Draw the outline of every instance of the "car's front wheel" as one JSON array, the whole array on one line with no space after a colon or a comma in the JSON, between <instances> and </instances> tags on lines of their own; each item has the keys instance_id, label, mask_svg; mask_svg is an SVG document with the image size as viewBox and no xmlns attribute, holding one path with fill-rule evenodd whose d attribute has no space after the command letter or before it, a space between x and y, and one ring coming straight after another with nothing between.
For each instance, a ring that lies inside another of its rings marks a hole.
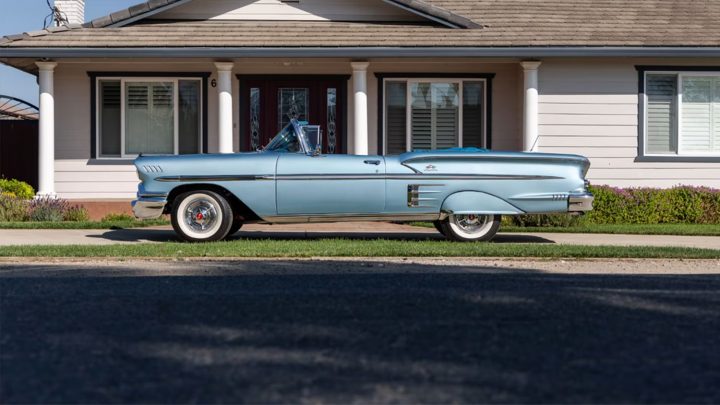
<instances>
[{"instance_id":1,"label":"car's front wheel","mask_svg":"<svg viewBox=\"0 0 720 405\"><path fill-rule=\"evenodd\" d=\"M439 224L444 231L443 233L449 240L466 242L477 241L490 241L497 233L500 227L501 219L501 215L488 215L463 214L459 215L451 215Z\"/></svg>"},{"instance_id":2,"label":"car's front wheel","mask_svg":"<svg viewBox=\"0 0 720 405\"><path fill-rule=\"evenodd\" d=\"M235 234L241 229L244 224L242 218L236 216L233 221L232 225L227 235L226 234L226 238L229 238Z\"/></svg>"},{"instance_id":3,"label":"car's front wheel","mask_svg":"<svg viewBox=\"0 0 720 405\"><path fill-rule=\"evenodd\" d=\"M178 196L173 206L171 218L173 228L181 239L190 242L209 242L222 240L229 232L233 224L233 214L232 209L226 199L213 191L191 191Z\"/></svg>"}]
</instances>

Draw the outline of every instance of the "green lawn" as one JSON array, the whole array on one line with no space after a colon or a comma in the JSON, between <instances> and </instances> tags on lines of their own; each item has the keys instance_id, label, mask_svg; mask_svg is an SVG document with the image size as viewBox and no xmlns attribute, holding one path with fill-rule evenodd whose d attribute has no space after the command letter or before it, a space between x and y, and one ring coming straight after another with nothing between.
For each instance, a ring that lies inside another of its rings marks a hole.
<instances>
[{"instance_id":1,"label":"green lawn","mask_svg":"<svg viewBox=\"0 0 720 405\"><path fill-rule=\"evenodd\" d=\"M317 240L263 240L251 239L204 244L167 243L95 246L34 246L0 247L0 257L64 257L171 258L216 257L220 258L251 257L275 258L336 257L529 257L552 258L673 258L696 259L720 259L720 250L696 249L668 247L617 247L573 246L545 244L454 243L445 241L425 240L421 241L325 239Z\"/></svg>"},{"instance_id":2,"label":"green lawn","mask_svg":"<svg viewBox=\"0 0 720 405\"><path fill-rule=\"evenodd\" d=\"M521 232L544 233L593 233L616 234L660 235L677 235L700 236L720 236L720 225L694 224L655 224L651 225L633 224L607 224L603 225L586 225L567 227L522 227L502 225L499 232L517 233ZM412 223L416 226L433 228L433 224L425 222Z\"/></svg>"},{"instance_id":3,"label":"green lawn","mask_svg":"<svg viewBox=\"0 0 720 405\"><path fill-rule=\"evenodd\" d=\"M169 221L162 219L156 220L148 220L142 221L138 220L116 221L94 221L72 222L0 222L0 229L118 229L141 228L146 227L168 225Z\"/></svg>"},{"instance_id":4,"label":"green lawn","mask_svg":"<svg viewBox=\"0 0 720 405\"><path fill-rule=\"evenodd\" d=\"M541 232L572 233L593 233L616 234L660 235L676 235L699 236L720 236L720 225L694 224L665 224L643 225L606 224L604 225L591 225L568 227L517 227L507 226L501 228L500 232Z\"/></svg>"}]
</instances>

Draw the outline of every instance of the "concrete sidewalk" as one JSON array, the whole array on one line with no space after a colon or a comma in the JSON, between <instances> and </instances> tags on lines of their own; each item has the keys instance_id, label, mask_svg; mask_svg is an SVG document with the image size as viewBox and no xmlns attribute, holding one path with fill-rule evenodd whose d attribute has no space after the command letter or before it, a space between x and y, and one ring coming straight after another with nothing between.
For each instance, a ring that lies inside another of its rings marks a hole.
<instances>
[{"instance_id":1,"label":"concrete sidewalk","mask_svg":"<svg viewBox=\"0 0 720 405\"><path fill-rule=\"evenodd\" d=\"M247 225L232 238L271 239L341 238L362 239L374 239L381 238L411 240L421 240L444 239L435 229L387 223L358 222L352 223L273 225ZM170 226L153 228L112 230L0 230L0 246L39 245L99 245L178 241ZM720 237L648 235L586 234L548 233L501 233L495 238L494 243L538 243L575 245L650 246L669 246L720 249Z\"/></svg>"}]
</instances>

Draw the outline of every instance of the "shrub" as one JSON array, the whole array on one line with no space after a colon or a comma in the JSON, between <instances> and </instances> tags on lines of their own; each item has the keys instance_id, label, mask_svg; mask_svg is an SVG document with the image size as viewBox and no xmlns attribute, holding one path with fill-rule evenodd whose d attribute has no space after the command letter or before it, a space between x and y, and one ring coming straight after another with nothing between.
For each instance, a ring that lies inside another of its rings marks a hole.
<instances>
[{"instance_id":1,"label":"shrub","mask_svg":"<svg viewBox=\"0 0 720 405\"><path fill-rule=\"evenodd\" d=\"M35 191L32 186L24 182L18 180L10 179L0 179L0 192L9 193L20 199L24 199L27 200L32 199L35 195Z\"/></svg>"},{"instance_id":2,"label":"shrub","mask_svg":"<svg viewBox=\"0 0 720 405\"><path fill-rule=\"evenodd\" d=\"M591 190L596 196L595 209L588 214L586 219L591 223L604 224L620 223L633 224L658 224L681 223L716 224L720 223L720 190L701 187L680 186L669 189L661 189L641 188L621 189L604 186L595 187Z\"/></svg>"},{"instance_id":3,"label":"shrub","mask_svg":"<svg viewBox=\"0 0 720 405\"><path fill-rule=\"evenodd\" d=\"M72 206L65 212L63 220L73 222L80 222L89 221L89 214L87 209L81 206Z\"/></svg>"},{"instance_id":4,"label":"shrub","mask_svg":"<svg viewBox=\"0 0 720 405\"><path fill-rule=\"evenodd\" d=\"M18 198L14 195L10 193L0 193L0 222L12 222L27 221L29 216L28 207L28 203L25 199Z\"/></svg>"},{"instance_id":5,"label":"shrub","mask_svg":"<svg viewBox=\"0 0 720 405\"><path fill-rule=\"evenodd\" d=\"M29 216L31 221L44 222L60 222L64 220L66 214L70 207L67 201L61 199L49 197L43 197L33 200L30 204L30 212Z\"/></svg>"},{"instance_id":6,"label":"shrub","mask_svg":"<svg viewBox=\"0 0 720 405\"><path fill-rule=\"evenodd\" d=\"M136 219L135 218L125 213L110 213L105 216L100 220L103 222L124 222L133 221Z\"/></svg>"},{"instance_id":7,"label":"shrub","mask_svg":"<svg viewBox=\"0 0 720 405\"><path fill-rule=\"evenodd\" d=\"M583 217L571 217L564 215L529 215L512 218L512 224L520 226L569 226L581 224L670 224L677 223L720 224L720 190L701 187L680 186L669 189L635 188L624 189L605 186L592 186L590 190L595 195L594 209Z\"/></svg>"}]
</instances>

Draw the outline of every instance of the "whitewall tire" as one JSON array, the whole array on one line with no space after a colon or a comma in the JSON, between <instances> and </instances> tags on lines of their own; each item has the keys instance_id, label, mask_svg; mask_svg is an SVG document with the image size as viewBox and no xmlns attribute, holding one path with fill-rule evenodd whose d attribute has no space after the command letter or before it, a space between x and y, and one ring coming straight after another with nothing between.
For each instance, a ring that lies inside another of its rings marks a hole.
<instances>
[{"instance_id":1,"label":"whitewall tire","mask_svg":"<svg viewBox=\"0 0 720 405\"><path fill-rule=\"evenodd\" d=\"M461 215L451 215L440 223L445 235L449 240L466 242L477 241L490 241L497 233L499 229L501 221L501 215L495 215L463 214Z\"/></svg>"},{"instance_id":2,"label":"whitewall tire","mask_svg":"<svg viewBox=\"0 0 720 405\"><path fill-rule=\"evenodd\" d=\"M190 242L209 242L221 240L227 236L233 224L233 214L232 209L226 200L217 193L210 191L191 191L178 196L173 205L171 220L174 230L182 240Z\"/></svg>"}]
</instances>

